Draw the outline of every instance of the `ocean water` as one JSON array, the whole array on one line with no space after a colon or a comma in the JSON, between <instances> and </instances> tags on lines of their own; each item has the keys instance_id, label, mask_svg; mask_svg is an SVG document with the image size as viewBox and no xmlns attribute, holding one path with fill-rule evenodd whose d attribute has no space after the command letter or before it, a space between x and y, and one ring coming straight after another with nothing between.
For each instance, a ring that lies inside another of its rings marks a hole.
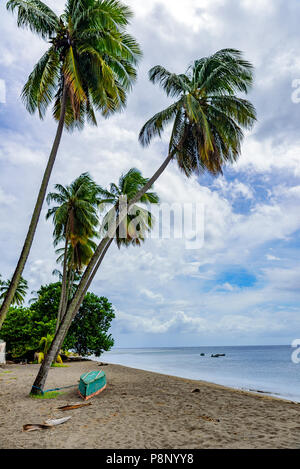
<instances>
[{"instance_id":1,"label":"ocean water","mask_svg":"<svg viewBox=\"0 0 300 469\"><path fill-rule=\"evenodd\" d=\"M103 354L101 360L108 363L116 364L180 377L206 381L238 389L263 392L278 397L294 401L300 402L300 364L293 363L291 356L294 350L291 346L227 346L223 347L196 347L123 349L117 348ZM225 353L226 357L212 358L210 354ZM200 356L202 352L206 356Z\"/></svg>"}]
</instances>

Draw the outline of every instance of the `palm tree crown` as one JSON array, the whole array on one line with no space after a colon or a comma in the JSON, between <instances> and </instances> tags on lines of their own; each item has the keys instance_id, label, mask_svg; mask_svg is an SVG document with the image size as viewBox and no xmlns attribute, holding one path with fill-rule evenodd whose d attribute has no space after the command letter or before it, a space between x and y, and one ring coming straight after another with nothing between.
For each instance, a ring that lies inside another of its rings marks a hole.
<instances>
[{"instance_id":1,"label":"palm tree crown","mask_svg":"<svg viewBox=\"0 0 300 469\"><path fill-rule=\"evenodd\" d=\"M54 101L53 116L59 121L64 88L67 90L66 103L65 126L71 130L74 126L82 128L86 119L90 123L96 125L95 110L101 110L103 115L106 116L124 106L127 93L136 77L135 67L141 54L140 48L134 38L124 31L132 15L129 8L117 0L67 0L63 14L59 17L45 4L39 0L8 0L7 9L13 12L17 9L17 18L18 26L27 28L52 44L35 66L22 92L22 97L29 112L34 113L37 109L42 119L50 103Z\"/></svg>"},{"instance_id":2,"label":"palm tree crown","mask_svg":"<svg viewBox=\"0 0 300 469\"><path fill-rule=\"evenodd\" d=\"M75 275L81 272L84 266L88 264L96 248L96 243L92 240L100 235L95 231L98 224L98 216L97 209L99 200L98 195L100 189L91 178L88 173L83 173L68 186L64 186L60 184L55 185L56 192L49 193L47 197L48 204L53 202L57 204L48 210L46 218L53 217L54 227L53 233L55 246L64 240L64 247L56 250L59 255L57 262L63 264L62 284L62 288L57 320L57 329L62 318L74 286Z\"/></svg>"},{"instance_id":3,"label":"palm tree crown","mask_svg":"<svg viewBox=\"0 0 300 469\"><path fill-rule=\"evenodd\" d=\"M98 223L97 207L99 200L98 196L99 188L90 177L88 173L83 173L68 186L64 186L60 184L55 185L56 192L52 192L48 194L47 199L48 204L54 202L58 204L49 209L46 216L47 219L53 216L54 228L53 234L55 247L60 242L65 240L67 244L67 254L69 266L73 269L80 271L83 265L87 264L96 246L92 239L99 236L96 230ZM64 259L64 253L59 257L59 261ZM65 249L63 248L57 252L59 253Z\"/></svg>"},{"instance_id":4,"label":"palm tree crown","mask_svg":"<svg viewBox=\"0 0 300 469\"><path fill-rule=\"evenodd\" d=\"M155 115L145 124L140 133L139 140L144 145L148 145L155 135L161 136L167 125L173 122L169 146L169 154L176 159L179 167L188 177L194 172L199 173L206 170L214 175L222 173L223 164L236 162L241 150L241 142L243 138L243 129L251 129L256 119L255 109L250 102L237 96L237 93L247 93L253 83L253 68L251 64L242 58L242 53L234 49L223 49L210 56L197 60L190 66L185 74L173 74L161 66L154 66L149 73L149 78L154 83L159 83L168 96L176 99L175 103Z\"/></svg>"},{"instance_id":5,"label":"palm tree crown","mask_svg":"<svg viewBox=\"0 0 300 469\"><path fill-rule=\"evenodd\" d=\"M75 127L83 128L85 121L97 125L95 110L100 110L105 117L125 106L126 93L130 88L136 76L135 66L141 54L140 48L134 38L125 32L132 12L118 0L67 0L63 14L59 17L45 4L39 0L9 0L6 8L14 13L16 9L18 26L28 28L50 43L50 47L35 66L22 92L22 97L29 112L34 113L37 109L41 118L43 118L49 105L53 102L53 114L58 123L56 134L45 170L21 253L11 279L11 283L0 309L0 330L5 319L28 258L36 230L54 163L56 158L64 127L71 130Z\"/></svg>"},{"instance_id":6,"label":"palm tree crown","mask_svg":"<svg viewBox=\"0 0 300 469\"><path fill-rule=\"evenodd\" d=\"M19 306L23 304L24 303L28 288L28 282L22 277L21 277L13 297L11 304L15 304ZM10 280L4 281L0 281L0 301L4 299L8 290L10 286L11 282Z\"/></svg>"},{"instance_id":7,"label":"palm tree crown","mask_svg":"<svg viewBox=\"0 0 300 469\"><path fill-rule=\"evenodd\" d=\"M128 172L120 177L117 185L112 183L109 190L101 189L100 192L102 199L99 204L100 210L103 211L108 207L113 206L105 215L103 219L101 232L105 235L108 230L110 223L115 222L120 211L122 204L127 204L146 183L149 180L142 176L141 172L135 168L131 168ZM145 239L146 233L150 231L153 227L154 219L150 211L143 206L147 205L159 203L159 196L154 192L147 191L139 201L139 205L135 204L130 207L128 211L127 216L117 228L115 240L119 248L123 245L127 246L131 245L140 245Z\"/></svg>"}]
</instances>

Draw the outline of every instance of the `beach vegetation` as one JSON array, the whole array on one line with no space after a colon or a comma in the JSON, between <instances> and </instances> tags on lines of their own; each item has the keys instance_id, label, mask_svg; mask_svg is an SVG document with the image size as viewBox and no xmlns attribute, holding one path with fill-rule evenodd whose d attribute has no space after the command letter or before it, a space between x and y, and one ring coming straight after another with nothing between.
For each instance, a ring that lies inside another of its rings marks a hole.
<instances>
[{"instance_id":1,"label":"beach vegetation","mask_svg":"<svg viewBox=\"0 0 300 469\"><path fill-rule=\"evenodd\" d=\"M25 298L28 290L28 282L22 277L21 277L18 284L16 288L12 299L11 304L14 305L20 306L21 305L25 302ZM1 274L0 276L0 304L4 299L9 289L11 284L11 280L7 280L5 281L1 280Z\"/></svg>"},{"instance_id":2,"label":"beach vegetation","mask_svg":"<svg viewBox=\"0 0 300 469\"><path fill-rule=\"evenodd\" d=\"M48 362L44 361L35 382L36 386L43 387L53 355L59 350L72 321L81 305L83 298L102 262L107 250L116 234L118 228L126 218L129 209L139 201L161 175L171 161L174 161L186 177L199 176L205 173L215 176L222 174L224 167L237 161L240 154L245 130L251 130L256 120L256 110L250 101L240 96L249 92L253 83L253 65L245 59L241 51L234 49L221 49L210 56L197 59L181 74L174 74L158 64L149 71L149 78L152 83L159 84L168 97L175 99L172 104L149 119L142 128L139 135L140 144L148 146L154 137L161 137L166 128L171 125L171 133L167 157L155 173L132 197L117 217L117 223L112 223L101 240L82 276L77 289L67 309L48 354Z\"/></svg>"},{"instance_id":3,"label":"beach vegetation","mask_svg":"<svg viewBox=\"0 0 300 469\"><path fill-rule=\"evenodd\" d=\"M37 360L39 364L43 361L45 357L48 352L54 337L53 335L49 334L47 334L47 335L41 338L39 344L39 348L40 350L43 346L43 350L39 352L36 352L35 356L37 357ZM59 362L57 363L62 364L63 363L61 358L59 354L58 355L56 358L56 362Z\"/></svg>"},{"instance_id":4,"label":"beach vegetation","mask_svg":"<svg viewBox=\"0 0 300 469\"><path fill-rule=\"evenodd\" d=\"M52 9L40 0L9 0L6 5L9 12L16 13L18 27L28 29L48 44L48 48L34 67L22 91L21 97L29 113L33 114L37 112L41 120L45 117L47 109L52 105L52 114L57 123L57 130L37 198L23 247L0 310L0 330L5 319L19 283L32 245L53 167L55 162L64 129L68 131L83 129L85 122L91 125L97 125L96 111L100 111L104 119L125 107L127 95L136 79L136 67L142 52L136 40L126 30L132 16L131 10L118 0L67 0L62 15L58 16Z\"/></svg>"},{"instance_id":5,"label":"beach vegetation","mask_svg":"<svg viewBox=\"0 0 300 469\"><path fill-rule=\"evenodd\" d=\"M47 204L56 204L47 211L46 219L52 218L54 225L53 238L54 236L54 247L63 241L64 247L56 250L59 255L57 262L62 264L63 268L61 279L62 286L57 318L56 331L64 314L75 285L74 282L81 274L83 268L89 261L93 254L96 245L94 241L99 235L96 229L99 223L97 209L99 201L98 196L99 188L90 177L88 173L84 173L74 180L70 185L66 186L59 184L55 185L56 192L50 192L47 196Z\"/></svg>"},{"instance_id":6,"label":"beach vegetation","mask_svg":"<svg viewBox=\"0 0 300 469\"><path fill-rule=\"evenodd\" d=\"M178 167L188 178L194 174L198 176L206 172L214 176L221 174L225 165L236 161L241 151L241 145L244 135L243 131L251 129L256 119L256 111L251 102L238 96L242 93L246 94L251 88L253 81L253 66L244 59L240 51L233 49L223 49L210 56L197 60L187 69L186 73L177 75L160 66L153 67L149 73L150 80L154 83L159 83L168 96L176 99L172 105L156 114L146 122L140 132L139 138L142 145L147 146L155 136L161 137L168 124L172 124L168 155L160 167L147 182L128 202L127 209L139 201L161 175L171 161L177 162ZM102 257L115 234L116 230L112 225L107 232L106 237L101 240L82 277L75 295L70 304L65 316L66 323L70 320L80 305L80 299L83 293L100 266ZM117 228L127 215L127 210L118 217Z\"/></svg>"},{"instance_id":7,"label":"beach vegetation","mask_svg":"<svg viewBox=\"0 0 300 469\"><path fill-rule=\"evenodd\" d=\"M41 400L55 399L60 396L66 393L58 391L51 391L43 394L40 393L36 394L32 394L32 392L29 396L34 399L43 399Z\"/></svg>"},{"instance_id":8,"label":"beach vegetation","mask_svg":"<svg viewBox=\"0 0 300 469\"><path fill-rule=\"evenodd\" d=\"M42 360L51 345L55 332L57 313L61 292L61 282L42 286L37 293L38 298L29 308L19 307L10 307L7 318L0 332L0 338L6 342L7 353L13 358L26 358L33 362L37 349L42 355ZM107 298L88 293L77 316L74 320L61 350L69 350L80 355L87 355L94 354L98 356L104 351L109 350L113 344L113 339L108 332L114 315L113 307ZM44 338L41 345L41 337Z\"/></svg>"},{"instance_id":9,"label":"beach vegetation","mask_svg":"<svg viewBox=\"0 0 300 469\"><path fill-rule=\"evenodd\" d=\"M98 267L100 266L114 238L119 248L123 245L128 246L140 246L145 239L146 233L150 231L154 225L154 219L147 206L159 203L159 198L157 194L152 191L152 185L149 186L147 191L137 200L138 204L133 204L128 208L128 201L148 183L148 179L143 177L141 172L137 168L132 168L125 174L121 175L117 184L111 183L109 189L104 189L97 185L97 197L99 197L98 205L102 218L100 232L101 237L106 239L111 224L118 227L113 237L111 237L106 245L98 262ZM80 338L82 325L87 325L87 321L91 316L91 312L95 298L87 292L94 277L91 275L78 301L78 307L74 315L67 317L65 312L60 321L60 325L56 332L56 334L47 356L43 362L36 378L32 392L37 388L42 388L46 379L51 364L59 352L67 336L71 336L73 330L77 324L74 320L77 316L77 322L81 317L82 324L76 331L75 336ZM94 340L90 334L89 341L82 339L80 344L77 339L75 349L81 353L90 354L92 349L97 349L96 356L102 352L98 345L104 339L106 343L106 347L112 347L111 337L103 336L100 330L95 329ZM122 222L122 224L119 228L118 221L120 214L125 210L127 215ZM86 316L84 312L85 304L89 300L90 313ZM101 323L101 327L105 332L105 326ZM74 296L76 296L78 290L77 286ZM68 310L68 304L64 311ZM80 309L84 314L79 313Z\"/></svg>"}]
</instances>

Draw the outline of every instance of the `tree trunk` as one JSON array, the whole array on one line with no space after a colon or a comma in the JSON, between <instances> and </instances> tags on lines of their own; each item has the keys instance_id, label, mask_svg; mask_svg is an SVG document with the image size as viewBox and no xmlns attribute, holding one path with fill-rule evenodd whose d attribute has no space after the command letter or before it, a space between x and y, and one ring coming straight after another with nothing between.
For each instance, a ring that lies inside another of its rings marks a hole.
<instances>
[{"instance_id":1,"label":"tree trunk","mask_svg":"<svg viewBox=\"0 0 300 469\"><path fill-rule=\"evenodd\" d=\"M66 311L70 297L70 293L72 290L74 278L74 272L72 268L72 267L69 269L67 283L66 287L65 296L61 306L59 323L56 328L56 332L57 332L66 312ZM58 356L60 352L60 351L61 346L56 352L53 362L56 363L57 361ZM73 255L72 257L71 266L73 263Z\"/></svg>"},{"instance_id":2,"label":"tree trunk","mask_svg":"<svg viewBox=\"0 0 300 469\"><path fill-rule=\"evenodd\" d=\"M51 365L55 357L57 352L61 347L71 324L82 302L87 289L95 275L116 233L118 227L127 215L129 207L138 202L159 177L165 169L173 157L174 153L171 152L160 167L152 177L128 204L128 207L119 214L116 225L108 230L107 235L100 243L86 269L75 294L63 318L52 343L50 349L41 366L32 388L31 393L34 394L39 393L39 390L43 390L46 379Z\"/></svg>"},{"instance_id":3,"label":"tree trunk","mask_svg":"<svg viewBox=\"0 0 300 469\"><path fill-rule=\"evenodd\" d=\"M63 343L66 334L68 330L65 323L62 321L59 328L56 333L49 350L43 361L41 365L37 376L31 389L31 394L40 394L44 388L45 382L47 378L49 370L56 357L56 351L60 349Z\"/></svg>"},{"instance_id":4,"label":"tree trunk","mask_svg":"<svg viewBox=\"0 0 300 469\"><path fill-rule=\"evenodd\" d=\"M91 275L79 300L71 318L70 317L70 321L69 326L67 323L67 328L63 340L63 342L65 338L69 328L73 320L78 312L86 294L104 258L109 248L113 241L113 238L112 238L108 240L108 241ZM56 351L56 353L55 358L59 354L60 348Z\"/></svg>"},{"instance_id":5,"label":"tree trunk","mask_svg":"<svg viewBox=\"0 0 300 469\"><path fill-rule=\"evenodd\" d=\"M79 284L76 292L69 306L66 314L72 316L77 305L83 293L95 266L100 258L102 253L106 246L107 240L109 238L113 238L115 235L118 227L122 222L127 215L129 208L140 200L140 199L149 189L160 176L166 168L173 157L175 152L171 152L160 167L140 191L136 194L134 198L128 202L128 206L125 210L121 210L116 223L116 226L109 229L105 238L100 242L83 275Z\"/></svg>"},{"instance_id":6,"label":"tree trunk","mask_svg":"<svg viewBox=\"0 0 300 469\"><path fill-rule=\"evenodd\" d=\"M42 181L34 210L29 227L28 231L18 263L10 283L10 285L0 310L0 330L6 317L9 308L15 293L24 269L32 244L36 230L42 208L51 174L58 150L62 135L64 124L67 92L67 88L65 84L63 93L60 118L55 138L44 175Z\"/></svg>"},{"instance_id":7,"label":"tree trunk","mask_svg":"<svg viewBox=\"0 0 300 469\"><path fill-rule=\"evenodd\" d=\"M60 323L64 313L65 298L67 293L67 264L68 242L68 228L69 222L67 222L66 232L65 247L64 252L63 273L61 291L60 301L58 310L56 327L56 331L58 330Z\"/></svg>"}]
</instances>

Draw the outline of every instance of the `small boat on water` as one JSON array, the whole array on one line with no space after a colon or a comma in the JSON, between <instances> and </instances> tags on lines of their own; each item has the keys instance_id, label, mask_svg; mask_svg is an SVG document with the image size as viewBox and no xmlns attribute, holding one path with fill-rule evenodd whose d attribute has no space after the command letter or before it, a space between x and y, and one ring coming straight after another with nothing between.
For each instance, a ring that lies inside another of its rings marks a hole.
<instances>
[{"instance_id":1,"label":"small boat on water","mask_svg":"<svg viewBox=\"0 0 300 469\"><path fill-rule=\"evenodd\" d=\"M89 399L95 396L103 391L106 387L106 374L101 370L99 371L92 371L81 375L78 390L80 396L85 400Z\"/></svg>"}]
</instances>

